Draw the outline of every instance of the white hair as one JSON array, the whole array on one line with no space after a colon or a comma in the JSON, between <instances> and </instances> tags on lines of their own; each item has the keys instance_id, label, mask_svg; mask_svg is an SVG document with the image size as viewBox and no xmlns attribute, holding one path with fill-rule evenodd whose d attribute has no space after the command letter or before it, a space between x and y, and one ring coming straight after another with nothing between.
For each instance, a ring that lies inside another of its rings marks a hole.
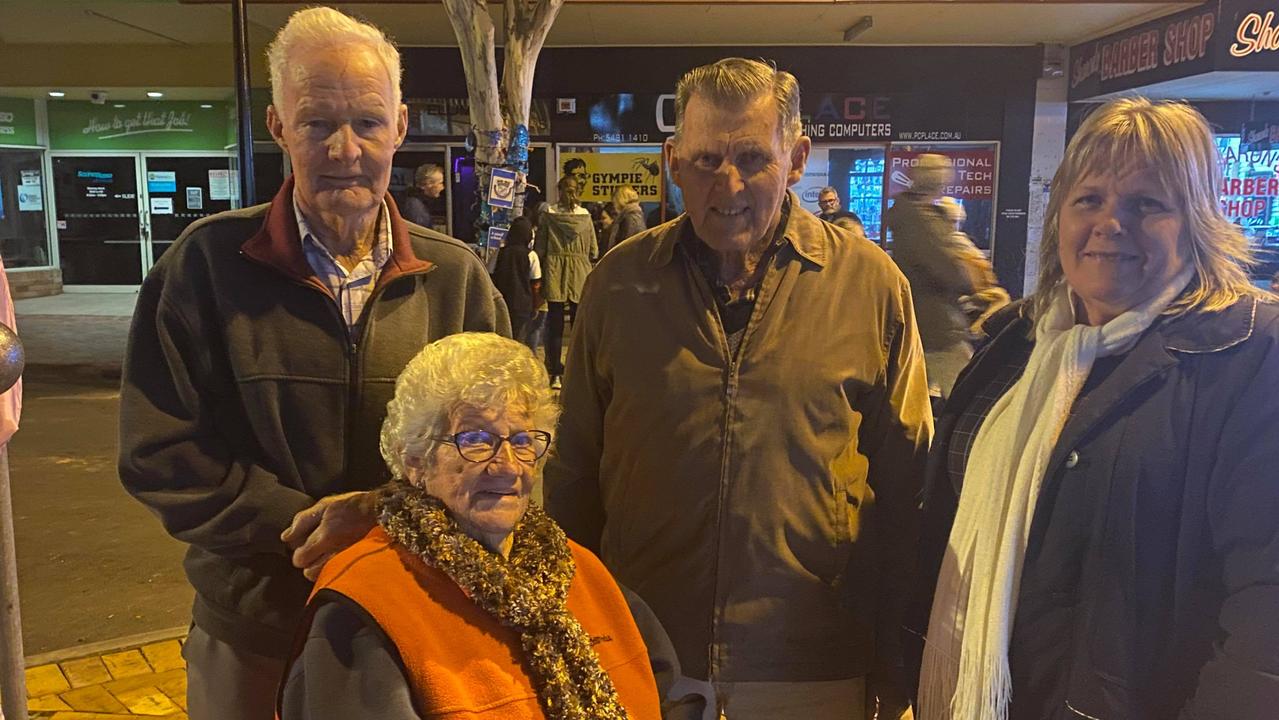
<instances>
[{"instance_id":1,"label":"white hair","mask_svg":"<svg viewBox=\"0 0 1279 720\"><path fill-rule=\"evenodd\" d=\"M384 63L393 87L393 103L397 108L401 102L401 58L395 46L379 28L351 17L337 10L327 7L312 7L295 11L267 48L267 53L272 91L272 100L278 111L282 109L282 97L286 67L299 68L290 61L301 49L362 47L371 51Z\"/></svg>"},{"instance_id":2,"label":"white hair","mask_svg":"<svg viewBox=\"0 0 1279 720\"><path fill-rule=\"evenodd\" d=\"M432 439L448 432L453 416L463 408L519 410L527 415L533 427L519 429L553 431L560 412L551 392L545 367L524 344L492 333L467 332L448 336L428 345L412 359L398 377L393 399L389 402L380 437L380 450L393 477L407 479L408 458L414 458L425 468L430 469L440 441Z\"/></svg>"}]
</instances>

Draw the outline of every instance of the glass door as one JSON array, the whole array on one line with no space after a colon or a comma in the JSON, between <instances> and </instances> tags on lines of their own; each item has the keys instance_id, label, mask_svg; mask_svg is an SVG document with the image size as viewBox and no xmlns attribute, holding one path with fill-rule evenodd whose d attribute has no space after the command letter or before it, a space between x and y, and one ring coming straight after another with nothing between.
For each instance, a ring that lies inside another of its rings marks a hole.
<instances>
[{"instance_id":1,"label":"glass door","mask_svg":"<svg viewBox=\"0 0 1279 720\"><path fill-rule=\"evenodd\" d=\"M436 198L422 197L430 214L432 229L445 234L449 234L449 186L445 147L441 145L405 144L394 154L392 174L389 190L402 211L406 199L414 184L415 174L419 167L430 165L438 166L445 178L445 187Z\"/></svg>"},{"instance_id":2,"label":"glass door","mask_svg":"<svg viewBox=\"0 0 1279 720\"><path fill-rule=\"evenodd\" d=\"M56 231L64 285L137 285L141 283L144 267L142 248L143 228L138 191L137 155L113 156L56 156L52 158L56 215Z\"/></svg>"},{"instance_id":3,"label":"glass door","mask_svg":"<svg viewBox=\"0 0 1279 720\"><path fill-rule=\"evenodd\" d=\"M143 159L145 175L146 216L148 220L150 241L147 250L146 264L148 269L193 221L206 216L231 209L233 196L237 191L233 184L239 180L230 170L232 158L225 156L181 156L147 155Z\"/></svg>"}]
</instances>

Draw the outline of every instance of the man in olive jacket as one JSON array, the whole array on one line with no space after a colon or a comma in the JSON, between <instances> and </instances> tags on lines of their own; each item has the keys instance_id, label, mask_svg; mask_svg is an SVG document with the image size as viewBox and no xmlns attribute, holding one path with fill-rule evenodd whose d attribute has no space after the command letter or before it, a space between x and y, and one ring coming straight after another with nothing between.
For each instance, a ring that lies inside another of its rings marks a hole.
<instances>
[{"instance_id":1,"label":"man in olive jacket","mask_svg":"<svg viewBox=\"0 0 1279 720\"><path fill-rule=\"evenodd\" d=\"M793 76L756 61L732 59L693 70L678 84L676 137L667 148L671 171L685 198L688 214L623 242L608 253L588 277L568 357L557 446L545 470L545 507L573 539L597 551L615 576L650 605L671 636L684 671L733 720L857 718L852 708L882 700L881 718L897 718L905 700L893 679L901 672L899 627L917 535L916 500L932 426L925 376L908 283L881 249L805 212L787 187L801 179L810 141L800 134L798 89Z\"/></svg>"},{"instance_id":2,"label":"man in olive jacket","mask_svg":"<svg viewBox=\"0 0 1279 720\"><path fill-rule=\"evenodd\" d=\"M270 204L215 215L193 224L158 261L141 288L125 361L121 403L119 472L126 489L158 515L170 534L190 545L183 565L196 592L191 633L183 649L188 671L188 711L192 720L266 720L274 716L275 690L315 573L332 553L363 535L374 523L375 489L388 479L377 440L397 375L426 343L463 330L511 334L505 306L476 255L455 240L404 222L388 192L392 155L405 136L407 111L400 102L398 56L379 31L325 7L295 13L269 50L275 95L267 120L275 140L291 155L294 173Z\"/></svg>"}]
</instances>

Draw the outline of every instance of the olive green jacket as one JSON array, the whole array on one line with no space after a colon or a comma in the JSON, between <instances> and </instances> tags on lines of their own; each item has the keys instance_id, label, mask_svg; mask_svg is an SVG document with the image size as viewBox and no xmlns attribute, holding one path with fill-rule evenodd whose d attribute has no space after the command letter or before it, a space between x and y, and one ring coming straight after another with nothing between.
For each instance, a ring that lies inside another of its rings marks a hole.
<instances>
[{"instance_id":1,"label":"olive green jacket","mask_svg":"<svg viewBox=\"0 0 1279 720\"><path fill-rule=\"evenodd\" d=\"M932 427L924 366L907 282L881 249L805 212L790 212L783 245L768 268L737 357L732 359L708 283L686 253L685 216L626 240L605 255L587 280L569 353L562 398L564 409L554 452L545 470L545 505L574 540L597 551L618 580L647 601L671 636L686 675L725 681L813 681L858 677L898 660L901 603L915 555L918 493Z\"/></svg>"},{"instance_id":2,"label":"olive green jacket","mask_svg":"<svg viewBox=\"0 0 1279 720\"><path fill-rule=\"evenodd\" d=\"M535 250L538 254L542 265L543 278L542 295L548 302L579 302L584 282L592 267L592 260L598 256L598 244L592 218L589 214L561 214L546 212L540 222L535 242Z\"/></svg>"}]
</instances>

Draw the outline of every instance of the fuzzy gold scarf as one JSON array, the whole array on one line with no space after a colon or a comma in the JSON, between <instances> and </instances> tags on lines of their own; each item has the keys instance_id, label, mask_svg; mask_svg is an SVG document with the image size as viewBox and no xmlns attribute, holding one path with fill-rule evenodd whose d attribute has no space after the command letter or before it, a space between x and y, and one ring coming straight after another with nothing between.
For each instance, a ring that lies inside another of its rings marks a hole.
<instances>
[{"instance_id":1,"label":"fuzzy gold scarf","mask_svg":"<svg viewBox=\"0 0 1279 720\"><path fill-rule=\"evenodd\" d=\"M604 672L587 633L565 605L575 567L565 533L537 506L530 507L515 530L510 556L506 560L463 532L440 500L404 483L396 483L384 498L379 522L391 538L452 579L476 605L519 634L525 665L533 680L542 708L550 720L624 720L628 716L608 675Z\"/></svg>"}]
</instances>

